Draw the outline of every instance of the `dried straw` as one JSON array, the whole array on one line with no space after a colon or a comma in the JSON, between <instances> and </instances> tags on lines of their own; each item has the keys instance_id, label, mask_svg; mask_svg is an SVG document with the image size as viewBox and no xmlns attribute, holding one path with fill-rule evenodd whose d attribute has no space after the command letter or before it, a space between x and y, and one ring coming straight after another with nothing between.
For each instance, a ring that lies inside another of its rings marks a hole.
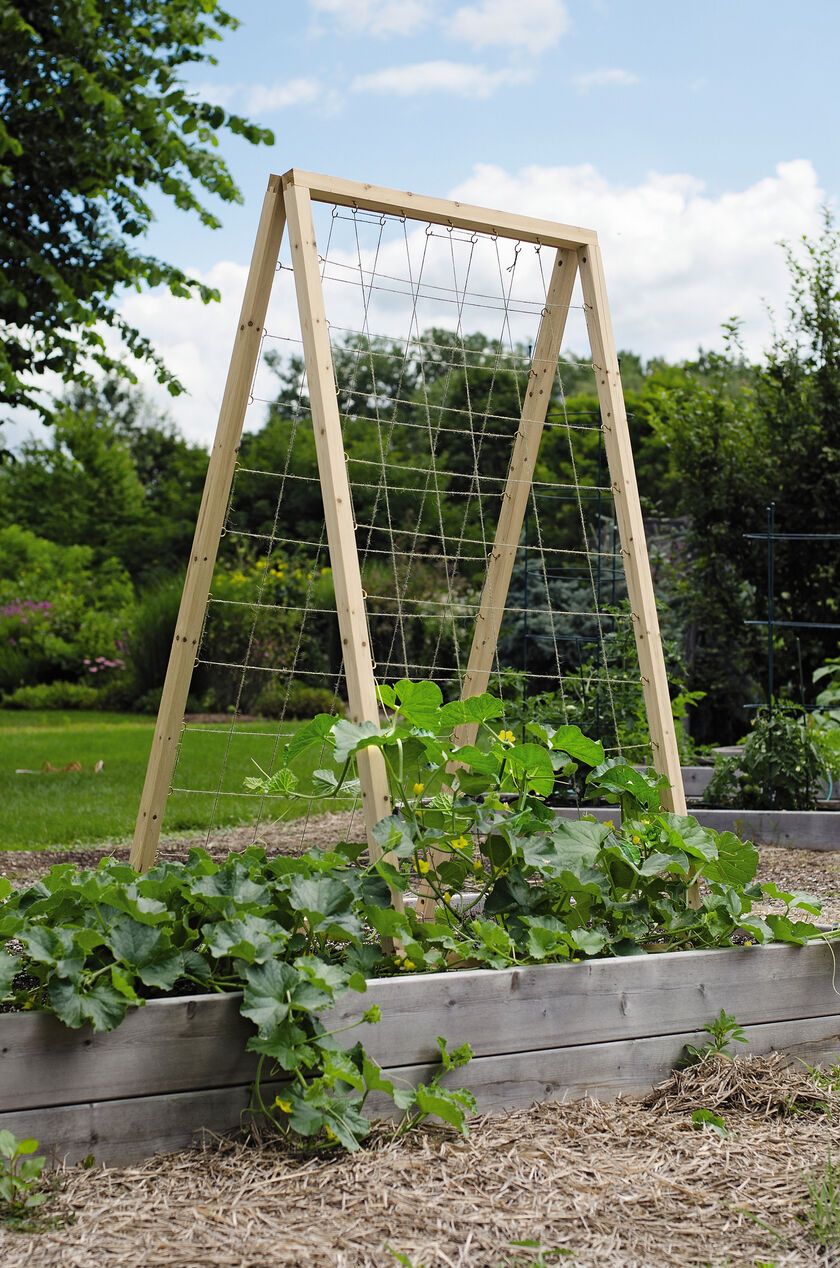
<instances>
[{"instance_id":1,"label":"dried straw","mask_svg":"<svg viewBox=\"0 0 840 1268\"><path fill-rule=\"evenodd\" d=\"M414 1267L482 1268L559 1262L582 1266L641 1268L772 1264L779 1267L839 1264L838 1249L816 1246L802 1218L809 1201L807 1176L821 1172L831 1151L840 1152L840 1096L817 1087L806 1070L769 1058L734 1062L715 1060L676 1076L645 1101L556 1103L476 1122L467 1142L434 1129L397 1142L388 1128L378 1129L370 1145L356 1156L301 1157L278 1145L257 1148L212 1140L201 1150L160 1157L132 1169L67 1170L64 1177L63 1208L76 1214L75 1224L32 1237L0 1231L0 1261L5 1267L60 1265L87 1268L122 1266L222 1265L226 1268L268 1268L290 1265L378 1268L397 1263L388 1246L406 1256ZM691 1125L691 1110L702 1107L724 1110L729 1135L722 1137ZM544 1248L542 1262L537 1250L513 1245L527 1239Z\"/></svg>"}]
</instances>

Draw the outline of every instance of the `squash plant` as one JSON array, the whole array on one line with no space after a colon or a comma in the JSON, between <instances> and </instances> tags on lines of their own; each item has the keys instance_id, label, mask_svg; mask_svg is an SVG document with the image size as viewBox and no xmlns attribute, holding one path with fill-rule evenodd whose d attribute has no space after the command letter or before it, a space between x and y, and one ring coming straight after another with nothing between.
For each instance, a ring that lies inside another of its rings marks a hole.
<instances>
[{"instance_id":1,"label":"squash plant","mask_svg":"<svg viewBox=\"0 0 840 1268\"><path fill-rule=\"evenodd\" d=\"M814 916L820 907L805 895L773 893L787 903L785 913L760 917L751 908L764 891L755 881L758 859L755 847L728 832L718 833L661 808L662 782L616 758L607 759L601 744L584 736L577 726L527 722L522 743L502 724L503 702L488 694L445 704L436 683L402 681L379 690L386 717L380 726L321 715L294 736L274 774L250 778L250 787L298 799L345 791L359 752L379 748L389 775L395 812L377 824L373 835L387 856L375 865L380 877L404 893L422 876L437 900L436 919L426 924L413 916L366 904L364 918L379 935L399 942L404 967L438 970L460 963L500 967L523 962L576 960L583 957L730 945L736 933L755 944L776 940L799 943L822 934L813 923L790 915L797 907ZM619 803L621 823L560 819L547 803L563 782L585 789L586 798ZM331 754L332 765L315 771L309 788L295 773L295 760L314 744ZM451 739L454 727L476 726L477 742L460 745ZM699 908L689 904L689 892L698 881L702 889Z\"/></svg>"},{"instance_id":2,"label":"squash plant","mask_svg":"<svg viewBox=\"0 0 840 1268\"><path fill-rule=\"evenodd\" d=\"M467 1091L442 1087L438 1075L419 1087L395 1086L358 1043L349 1050L320 1019L344 992L366 990L366 979L384 960L363 915L388 900L388 889L373 868L356 865L361 846L338 846L334 852L313 851L301 858L269 858L256 846L217 864L203 849L192 849L185 862L159 864L144 875L109 858L93 870L58 864L37 883L17 891L0 878L0 965L0 1001L8 1008L49 1010L70 1028L89 1023L96 1032L114 1029L131 1008L168 993L242 991L241 1014L254 1025L247 1047L259 1054L259 1070L252 1101L280 1132L355 1149L371 1128L363 1109L370 1091L387 1094L412 1123L434 1112L460 1130L475 1104ZM462 1046L450 1054L442 1038L438 1042L445 1070L462 1066L471 1054ZM268 1105L261 1088L267 1079L288 1079L287 1088ZM380 1011L374 1006L363 1014L361 1025L377 1023Z\"/></svg>"},{"instance_id":3,"label":"squash plant","mask_svg":"<svg viewBox=\"0 0 840 1268\"><path fill-rule=\"evenodd\" d=\"M0 1002L6 1009L48 1009L68 1026L110 1030L151 997L184 992L241 992L241 1012L254 1028L247 1046L260 1056L253 1104L279 1131L355 1149L370 1129L364 1107L371 1091L391 1097L409 1126L434 1113L461 1131L475 1103L468 1092L443 1086L440 1078L470 1059L466 1045L451 1052L439 1038L442 1071L421 1087L396 1086L357 1042L352 1046L323 1020L342 993L366 990L366 979L395 972L440 971L463 965L501 966L729 945L736 933L752 942L804 942L823 933L796 914L817 915L820 907L805 896L755 884L757 856L754 846L661 809L661 782L606 754L576 727L529 721L522 743L502 724L502 702L489 694L445 704L435 683L405 681L381 689L385 717L381 725L320 715L291 738L275 771L252 777L250 786L295 800L345 792L353 784L358 754L373 746L381 751L391 782L395 810L373 830L385 855L374 863L363 861L364 845L343 843L292 859L252 847L217 864L204 849L192 849L184 862L162 862L143 875L108 857L92 870L57 864L43 879L16 891L0 877ZM559 819L547 801L564 782L619 805L621 823ZM391 909L389 887L407 894L423 878L437 901L434 920ZM294 769L300 756L315 744L325 751L325 766L303 780ZM785 902L785 914L759 917L751 906L762 894ZM463 724L477 727L476 743L456 744L451 732ZM268 1104L262 1092L267 1079L285 1080L285 1090ZM690 907L687 891L701 882L700 907ZM376 1006L363 1013L362 1027L380 1019Z\"/></svg>"}]
</instances>

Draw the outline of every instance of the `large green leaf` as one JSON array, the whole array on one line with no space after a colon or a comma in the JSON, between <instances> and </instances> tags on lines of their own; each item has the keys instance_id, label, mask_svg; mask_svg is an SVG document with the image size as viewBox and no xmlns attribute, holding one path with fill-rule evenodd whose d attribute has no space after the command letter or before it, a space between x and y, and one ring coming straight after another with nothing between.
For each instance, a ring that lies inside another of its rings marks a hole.
<instances>
[{"instance_id":1,"label":"large green leaf","mask_svg":"<svg viewBox=\"0 0 840 1268\"><path fill-rule=\"evenodd\" d=\"M72 979L78 978L83 968L85 957L84 953L77 944L73 930L65 928L51 928L47 926L33 925L22 932L21 937L31 958L52 968L58 977Z\"/></svg>"},{"instance_id":2,"label":"large green leaf","mask_svg":"<svg viewBox=\"0 0 840 1268\"><path fill-rule=\"evenodd\" d=\"M320 875L310 877L294 876L290 885L290 898L296 909L307 917L313 925L318 925L326 921L331 923L336 917L351 913L353 897L352 891L344 882L333 876Z\"/></svg>"},{"instance_id":3,"label":"large green leaf","mask_svg":"<svg viewBox=\"0 0 840 1268\"><path fill-rule=\"evenodd\" d=\"M600 742L591 740L576 725L563 725L553 731L550 737L550 745L553 750L564 752L574 759L594 768L603 763L605 758L603 746Z\"/></svg>"},{"instance_id":4,"label":"large green leaf","mask_svg":"<svg viewBox=\"0 0 840 1268\"><path fill-rule=\"evenodd\" d=\"M451 702L443 706L440 715L441 728L450 731L461 725L480 724L503 716L504 706L502 702L488 693L485 693L462 700Z\"/></svg>"},{"instance_id":5,"label":"large green leaf","mask_svg":"<svg viewBox=\"0 0 840 1268\"><path fill-rule=\"evenodd\" d=\"M690 867L687 855L680 850L671 850L667 852L654 851L645 858L639 868L639 874L645 878L662 875L674 872L687 877Z\"/></svg>"},{"instance_id":6,"label":"large green leaf","mask_svg":"<svg viewBox=\"0 0 840 1268\"><path fill-rule=\"evenodd\" d=\"M655 820L664 826L673 849L680 850L691 856L702 860L707 864L719 861L718 856L717 834L701 826L694 817L681 815L670 812L664 812ZM708 875L708 869L704 868L704 874Z\"/></svg>"},{"instance_id":7,"label":"large green leaf","mask_svg":"<svg viewBox=\"0 0 840 1268\"><path fill-rule=\"evenodd\" d=\"M576 872L594 865L599 849L611 831L605 824L584 820L569 820L555 819L548 833L517 840L517 845L526 864L550 876L559 877L562 872L568 870Z\"/></svg>"},{"instance_id":8,"label":"large green leaf","mask_svg":"<svg viewBox=\"0 0 840 1268\"><path fill-rule=\"evenodd\" d=\"M21 961L0 948L0 999L7 995L16 976L21 970Z\"/></svg>"},{"instance_id":9,"label":"large green leaf","mask_svg":"<svg viewBox=\"0 0 840 1268\"><path fill-rule=\"evenodd\" d=\"M500 770L501 759L496 753L483 751L474 745L465 745L456 749L453 756L456 761L469 769L485 775L496 776Z\"/></svg>"},{"instance_id":10,"label":"large green leaf","mask_svg":"<svg viewBox=\"0 0 840 1268\"><path fill-rule=\"evenodd\" d=\"M331 743L333 729L338 720L335 716L324 714L320 714L298 730L286 746L284 752L286 764L315 745L321 747L326 743Z\"/></svg>"},{"instance_id":11,"label":"large green leaf","mask_svg":"<svg viewBox=\"0 0 840 1268\"><path fill-rule=\"evenodd\" d=\"M821 937L821 932L818 927L808 922L794 921L783 915L768 914L764 918L777 941L799 945L805 945L810 939Z\"/></svg>"},{"instance_id":12,"label":"large green leaf","mask_svg":"<svg viewBox=\"0 0 840 1268\"><path fill-rule=\"evenodd\" d=\"M237 861L227 863L215 874L207 876L200 876L191 884L191 892L202 897L210 908L216 910L226 910L247 907L265 908L269 903L269 894L266 886L252 881L247 868Z\"/></svg>"},{"instance_id":13,"label":"large green leaf","mask_svg":"<svg viewBox=\"0 0 840 1268\"><path fill-rule=\"evenodd\" d=\"M394 814L379 820L373 827L372 834L377 844L384 853L393 854L395 858L402 859L411 856L416 846L408 824L402 815Z\"/></svg>"},{"instance_id":14,"label":"large green leaf","mask_svg":"<svg viewBox=\"0 0 840 1268\"><path fill-rule=\"evenodd\" d=\"M183 972L183 957L180 951L169 946L159 936L154 943L135 934L135 930L145 930L151 934L159 931L137 924L129 918L124 918L120 926L113 926L110 935L112 949L118 960L122 960L140 979L145 985L165 991L170 990Z\"/></svg>"},{"instance_id":15,"label":"large green leaf","mask_svg":"<svg viewBox=\"0 0 840 1268\"><path fill-rule=\"evenodd\" d=\"M424 730L434 730L438 728L443 697L440 687L434 682L427 680L416 682L402 679L395 684L394 691L399 703L399 710L402 716L414 726Z\"/></svg>"},{"instance_id":16,"label":"large green leaf","mask_svg":"<svg viewBox=\"0 0 840 1268\"><path fill-rule=\"evenodd\" d=\"M316 956L309 955L296 958L294 966L303 977L313 986L320 991L328 995L333 996L345 990L349 984L349 976L347 970L342 966L331 964ZM365 990L364 978L360 989Z\"/></svg>"},{"instance_id":17,"label":"large green leaf","mask_svg":"<svg viewBox=\"0 0 840 1268\"><path fill-rule=\"evenodd\" d=\"M68 1027L77 1028L89 1021L95 1031L107 1031L113 1029L122 1021L129 1006L128 1000L111 985L101 980L85 989L70 981L55 980L50 983L48 992L51 1006L58 1017Z\"/></svg>"},{"instance_id":18,"label":"large green leaf","mask_svg":"<svg viewBox=\"0 0 840 1268\"><path fill-rule=\"evenodd\" d=\"M203 925L202 935L211 954L217 958L230 957L242 960L249 964L261 963L278 954L288 940L288 933L277 923L247 912L243 917Z\"/></svg>"},{"instance_id":19,"label":"large green leaf","mask_svg":"<svg viewBox=\"0 0 840 1268\"><path fill-rule=\"evenodd\" d=\"M287 1018L289 1011L289 996L300 980L299 975L292 966L273 958L262 965L248 966L245 971L246 983L241 1013L256 1024L261 1032L269 1031Z\"/></svg>"},{"instance_id":20,"label":"large green leaf","mask_svg":"<svg viewBox=\"0 0 840 1268\"><path fill-rule=\"evenodd\" d=\"M311 1042L308 1033L289 1018L282 1020L276 1025L251 1036L246 1044L247 1050L257 1052L271 1057L285 1070L289 1072L314 1066L318 1060L318 1054Z\"/></svg>"},{"instance_id":21,"label":"large green leaf","mask_svg":"<svg viewBox=\"0 0 840 1268\"><path fill-rule=\"evenodd\" d=\"M339 764L343 764L351 754L355 753L360 748L367 747L381 738L382 732L377 724L367 721L355 723L342 719L334 724L333 732L335 748L335 759Z\"/></svg>"},{"instance_id":22,"label":"large green leaf","mask_svg":"<svg viewBox=\"0 0 840 1268\"><path fill-rule=\"evenodd\" d=\"M417 1108L421 1113L440 1118L454 1127L462 1134L466 1134L466 1126L465 1122L467 1114L475 1112L476 1102L470 1093L461 1089L454 1091L438 1086L421 1085L416 1088L415 1097Z\"/></svg>"},{"instance_id":23,"label":"large green leaf","mask_svg":"<svg viewBox=\"0 0 840 1268\"><path fill-rule=\"evenodd\" d=\"M736 835L730 832L714 833L718 857L704 867L704 874L709 880L725 884L744 886L753 880L757 871L759 860L758 852L752 843L740 840Z\"/></svg>"},{"instance_id":24,"label":"large green leaf","mask_svg":"<svg viewBox=\"0 0 840 1268\"><path fill-rule=\"evenodd\" d=\"M555 780L554 771L550 756L546 750L537 744L528 743L516 745L505 753L507 762L519 782L524 782L525 786L540 796L547 797L553 792Z\"/></svg>"},{"instance_id":25,"label":"large green leaf","mask_svg":"<svg viewBox=\"0 0 840 1268\"><path fill-rule=\"evenodd\" d=\"M813 896L800 891L792 891L782 890L774 882L763 882L761 886L763 896L783 902L787 907L804 910L812 915L820 915L822 908L822 903Z\"/></svg>"},{"instance_id":26,"label":"large green leaf","mask_svg":"<svg viewBox=\"0 0 840 1268\"><path fill-rule=\"evenodd\" d=\"M605 793L615 796L623 797L628 795L642 807L652 810L658 809L660 805L660 790L659 781L653 781L646 775L622 761L604 763L590 772L587 782L590 792Z\"/></svg>"}]
</instances>

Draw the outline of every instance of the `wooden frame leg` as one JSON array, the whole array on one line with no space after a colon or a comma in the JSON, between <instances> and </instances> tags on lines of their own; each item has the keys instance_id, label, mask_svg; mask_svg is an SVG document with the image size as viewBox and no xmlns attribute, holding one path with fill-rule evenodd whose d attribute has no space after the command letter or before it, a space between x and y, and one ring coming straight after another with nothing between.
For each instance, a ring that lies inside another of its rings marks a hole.
<instances>
[{"instance_id":1,"label":"wooden frame leg","mask_svg":"<svg viewBox=\"0 0 840 1268\"><path fill-rule=\"evenodd\" d=\"M354 721L379 722L379 708L353 517L331 348L320 277L318 254L309 191L289 181L285 186L285 201L316 450L351 716ZM374 825L393 811L384 759L376 748L360 752L357 761L370 856L375 859L383 855L372 835ZM397 910L403 910L402 894L392 889L392 903Z\"/></svg>"},{"instance_id":2,"label":"wooden frame leg","mask_svg":"<svg viewBox=\"0 0 840 1268\"><path fill-rule=\"evenodd\" d=\"M605 448L609 467L647 715L651 736L654 769L667 778L671 789L663 796L667 806L677 813L686 814L686 804L655 599L619 369L607 299L600 249L597 242L579 248L578 255L586 316L602 418Z\"/></svg>"},{"instance_id":3,"label":"wooden frame leg","mask_svg":"<svg viewBox=\"0 0 840 1268\"><path fill-rule=\"evenodd\" d=\"M528 387L512 452L502 504L479 607L462 693L464 699L484 692L489 681L534 473L577 272L577 259L574 251L561 248L557 251L534 349ZM433 913L435 902L433 891L426 880L421 880L417 910L420 919L429 919ZM455 730L453 738L460 745L475 743L477 724L466 724ZM447 856L436 850L430 860L434 868Z\"/></svg>"},{"instance_id":4,"label":"wooden frame leg","mask_svg":"<svg viewBox=\"0 0 840 1268\"><path fill-rule=\"evenodd\" d=\"M244 419L264 329L264 324L285 223L280 177L272 176L265 196L206 479L140 803L130 857L131 865L145 872L155 862L165 806L172 778L187 700L238 453Z\"/></svg>"}]
</instances>

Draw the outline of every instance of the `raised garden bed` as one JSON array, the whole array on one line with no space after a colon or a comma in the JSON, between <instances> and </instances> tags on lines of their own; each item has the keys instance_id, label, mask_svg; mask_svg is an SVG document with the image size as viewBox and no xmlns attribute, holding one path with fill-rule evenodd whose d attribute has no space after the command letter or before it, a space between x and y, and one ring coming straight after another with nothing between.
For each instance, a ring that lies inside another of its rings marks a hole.
<instances>
[{"instance_id":1,"label":"raised garden bed","mask_svg":"<svg viewBox=\"0 0 840 1268\"><path fill-rule=\"evenodd\" d=\"M591 1096L601 1099L644 1091L664 1078L680 1058L685 1044L702 1042L702 1028L724 1008L744 1026L752 1053L789 1049L811 1062L840 1059L840 1008L832 949L825 944L682 952L495 971L479 970L372 980L366 994L349 993L330 1019L338 1024L355 1019L374 1002L382 1007L382 1021L364 1032L366 1048L389 1074L415 1082L429 1075L437 1035L473 1045L475 1060L451 1078L476 1093L480 1112L527 1106L535 1101ZM203 1130L224 1134L241 1127L256 1060L244 1050L250 1027L239 1015L239 995L160 998L131 1013L118 1029L104 1034L65 1028L55 1017L35 1012L0 1015L0 1128L37 1138L56 1160L74 1161L92 1154L99 1163L118 1164L191 1145Z\"/></svg>"}]
</instances>

